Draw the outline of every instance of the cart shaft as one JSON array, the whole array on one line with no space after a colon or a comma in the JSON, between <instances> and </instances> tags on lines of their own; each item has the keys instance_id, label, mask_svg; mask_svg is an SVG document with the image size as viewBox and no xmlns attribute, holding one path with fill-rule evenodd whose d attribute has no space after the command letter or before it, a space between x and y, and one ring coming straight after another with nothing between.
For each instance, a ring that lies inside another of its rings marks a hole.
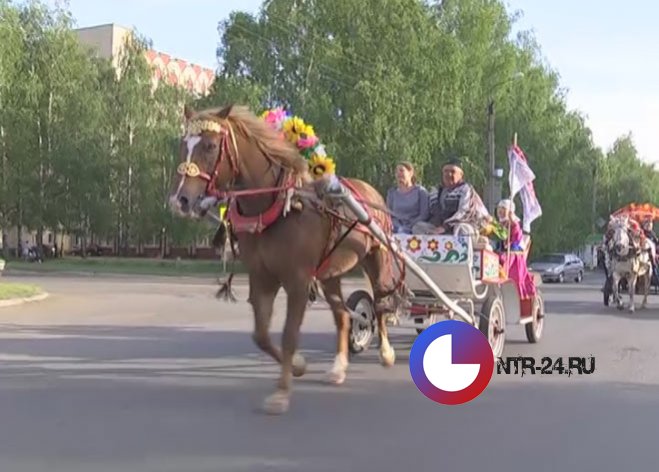
<instances>
[{"instance_id":1,"label":"cart shaft","mask_svg":"<svg viewBox=\"0 0 659 472\"><path fill-rule=\"evenodd\" d=\"M324 193L333 198L341 199L345 204L355 215L360 223L367 227L376 238L385 245L391 244L392 249L404 259L407 266L428 288L443 304L466 322L472 325L476 325L476 321L473 316L468 313L448 297L416 262L405 253L398 248L394 241L391 241L377 223L371 219L368 213L362 205L357 201L349 190L334 175L327 182L323 189Z\"/></svg>"}]
</instances>

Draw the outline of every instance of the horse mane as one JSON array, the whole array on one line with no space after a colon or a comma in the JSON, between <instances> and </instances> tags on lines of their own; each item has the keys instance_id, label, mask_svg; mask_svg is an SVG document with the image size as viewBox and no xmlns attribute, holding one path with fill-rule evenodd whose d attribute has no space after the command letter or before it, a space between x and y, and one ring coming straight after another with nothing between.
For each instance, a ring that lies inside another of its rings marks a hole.
<instances>
[{"instance_id":1,"label":"horse mane","mask_svg":"<svg viewBox=\"0 0 659 472\"><path fill-rule=\"evenodd\" d=\"M241 134L244 138L253 142L267 158L284 167L292 170L300 176L304 177L308 172L308 166L307 162L294 145L282 137L263 120L255 115L248 107L240 105L231 105L224 107L212 108L200 111L195 114L195 118L212 120L224 125L227 121L233 130Z\"/></svg>"}]
</instances>

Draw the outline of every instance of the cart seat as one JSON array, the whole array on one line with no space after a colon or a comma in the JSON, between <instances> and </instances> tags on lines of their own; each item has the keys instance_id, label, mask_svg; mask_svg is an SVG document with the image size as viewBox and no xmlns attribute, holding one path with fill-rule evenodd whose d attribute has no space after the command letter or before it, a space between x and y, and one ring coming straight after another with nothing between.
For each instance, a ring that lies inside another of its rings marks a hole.
<instances>
[{"instance_id":1,"label":"cart seat","mask_svg":"<svg viewBox=\"0 0 659 472\"><path fill-rule=\"evenodd\" d=\"M449 293L470 295L482 282L498 280L499 270L499 258L489 247L489 243L479 240L476 245L470 236L436 235L419 235L397 234L394 237L399 248L415 261L444 292ZM420 292L428 290L427 285L409 270L406 273L406 283L411 290Z\"/></svg>"}]
</instances>

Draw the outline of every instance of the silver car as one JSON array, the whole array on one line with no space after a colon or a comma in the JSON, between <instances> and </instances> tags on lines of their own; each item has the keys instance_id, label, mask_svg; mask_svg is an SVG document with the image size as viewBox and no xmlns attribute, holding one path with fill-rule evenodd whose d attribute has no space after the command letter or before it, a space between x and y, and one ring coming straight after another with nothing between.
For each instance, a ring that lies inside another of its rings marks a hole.
<instances>
[{"instance_id":1,"label":"silver car","mask_svg":"<svg viewBox=\"0 0 659 472\"><path fill-rule=\"evenodd\" d=\"M539 274L544 282L557 282L562 283L566 280L573 280L578 283L583 280L584 270L584 263L580 258L573 254L559 253L555 253L546 255L530 264L531 269Z\"/></svg>"}]
</instances>

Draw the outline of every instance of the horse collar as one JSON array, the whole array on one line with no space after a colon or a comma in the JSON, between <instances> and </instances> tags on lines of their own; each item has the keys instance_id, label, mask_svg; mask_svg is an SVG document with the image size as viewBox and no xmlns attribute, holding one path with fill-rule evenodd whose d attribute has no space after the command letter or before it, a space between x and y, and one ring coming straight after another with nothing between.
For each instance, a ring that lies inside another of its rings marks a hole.
<instances>
[{"instance_id":1,"label":"horse collar","mask_svg":"<svg viewBox=\"0 0 659 472\"><path fill-rule=\"evenodd\" d=\"M232 198L227 211L227 218L231 223L235 233L261 234L281 217L286 203L286 191L279 192L271 206L263 212L257 215L251 216L245 216L241 214L238 207L237 198ZM293 183L294 179L290 174L285 180L284 188Z\"/></svg>"}]
</instances>

